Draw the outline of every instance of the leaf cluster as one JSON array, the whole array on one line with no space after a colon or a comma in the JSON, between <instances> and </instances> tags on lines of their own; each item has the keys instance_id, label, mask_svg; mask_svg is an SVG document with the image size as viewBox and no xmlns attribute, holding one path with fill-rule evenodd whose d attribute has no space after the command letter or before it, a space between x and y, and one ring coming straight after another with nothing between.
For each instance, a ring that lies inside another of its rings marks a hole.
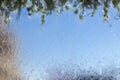
<instances>
[{"instance_id":1,"label":"leaf cluster","mask_svg":"<svg viewBox=\"0 0 120 80\"><path fill-rule=\"evenodd\" d=\"M18 15L17 17L19 17L21 12L21 9L25 8L27 11L29 16L30 16L36 13L40 13L41 17L41 22L44 23L45 21L45 16L53 14L59 14L63 12L64 11L70 10L72 9L76 15L77 14L78 14L80 19L83 19L85 12L87 12L87 10L90 10L91 12L91 16L94 16L94 14L98 9L101 5L102 6L104 14L103 15L104 20L107 21L108 21L109 17L109 10L111 6L115 8L115 10L116 8L119 14L120 12L120 0L8 0L10 1L6 0L1 0L0 3L0 13L5 15L6 19L8 19L11 13L17 11Z\"/></svg>"}]
</instances>

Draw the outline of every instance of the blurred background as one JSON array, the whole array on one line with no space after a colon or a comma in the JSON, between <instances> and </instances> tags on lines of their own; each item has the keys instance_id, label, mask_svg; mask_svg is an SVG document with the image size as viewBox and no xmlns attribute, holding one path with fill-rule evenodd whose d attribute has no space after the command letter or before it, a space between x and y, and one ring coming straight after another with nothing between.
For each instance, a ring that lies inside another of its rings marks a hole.
<instances>
[{"instance_id":1,"label":"blurred background","mask_svg":"<svg viewBox=\"0 0 120 80\"><path fill-rule=\"evenodd\" d=\"M20 44L20 51L21 57L22 69L25 74L30 76L30 80L33 80L39 78L39 79L43 79L44 77L42 76L46 75L46 70L55 67L65 67L66 69L74 66L75 68L75 65L80 67L84 69L90 69L90 67L95 68L93 69L100 70L101 68L110 67L120 67L120 29L119 25L120 25L119 21L114 18L115 16L112 17L108 23L104 22L104 20L99 16L102 16L102 13L97 12L94 17L92 17L86 16L82 21L75 15L73 15L74 13L68 11L58 16L54 15L49 16L45 17L47 18L45 24L41 25L40 17L39 14L36 14L31 17L28 17L28 16L24 10L23 10L21 16L19 20L13 19L11 23L10 24L13 30L18 37ZM112 13L109 15L113 15Z\"/></svg>"}]
</instances>

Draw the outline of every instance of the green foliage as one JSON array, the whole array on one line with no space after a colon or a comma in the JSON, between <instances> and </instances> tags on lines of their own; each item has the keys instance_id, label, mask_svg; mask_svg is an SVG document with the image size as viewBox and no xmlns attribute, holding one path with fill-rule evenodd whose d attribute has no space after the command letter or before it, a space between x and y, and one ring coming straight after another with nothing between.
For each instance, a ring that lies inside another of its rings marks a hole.
<instances>
[{"instance_id":1,"label":"green foliage","mask_svg":"<svg viewBox=\"0 0 120 80\"><path fill-rule=\"evenodd\" d=\"M95 16L94 15L100 5L101 7L102 5L104 13L103 16L105 21L108 21L109 17L109 10L110 6L112 6L118 10L118 13L120 13L120 0L8 0L10 1L5 0L1 0L0 3L0 12L1 14L5 14L6 19L9 18L10 14L15 11L19 12L18 13L18 18L20 15L21 9L26 8L27 12L28 10L28 15L30 16L34 14L39 12L41 15L42 19L42 23L45 22L43 18L43 14L44 16L44 17L48 15L55 14L59 14L64 11L73 9L75 14L79 14L80 19L83 19L84 15L84 12L88 12L86 11L89 10L91 11L91 16Z\"/></svg>"}]
</instances>

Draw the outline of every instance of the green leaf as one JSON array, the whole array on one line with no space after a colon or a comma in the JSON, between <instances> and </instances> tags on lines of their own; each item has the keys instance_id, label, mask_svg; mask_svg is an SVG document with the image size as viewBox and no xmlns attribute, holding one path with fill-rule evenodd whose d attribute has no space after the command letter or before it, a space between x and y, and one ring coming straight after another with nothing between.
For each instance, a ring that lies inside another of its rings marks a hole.
<instances>
[{"instance_id":1,"label":"green leaf","mask_svg":"<svg viewBox=\"0 0 120 80\"><path fill-rule=\"evenodd\" d=\"M44 8L40 8L39 10L41 13L45 13L45 12Z\"/></svg>"},{"instance_id":2,"label":"green leaf","mask_svg":"<svg viewBox=\"0 0 120 80\"><path fill-rule=\"evenodd\" d=\"M45 23L45 15L42 15L41 18L42 25L43 24Z\"/></svg>"},{"instance_id":3,"label":"green leaf","mask_svg":"<svg viewBox=\"0 0 120 80\"><path fill-rule=\"evenodd\" d=\"M65 6L66 10L71 10L71 7L67 5Z\"/></svg>"},{"instance_id":4,"label":"green leaf","mask_svg":"<svg viewBox=\"0 0 120 80\"><path fill-rule=\"evenodd\" d=\"M82 21L83 19L83 15L80 15L79 17Z\"/></svg>"},{"instance_id":5,"label":"green leaf","mask_svg":"<svg viewBox=\"0 0 120 80\"><path fill-rule=\"evenodd\" d=\"M77 9L73 12L76 14L78 14L78 9Z\"/></svg>"}]
</instances>

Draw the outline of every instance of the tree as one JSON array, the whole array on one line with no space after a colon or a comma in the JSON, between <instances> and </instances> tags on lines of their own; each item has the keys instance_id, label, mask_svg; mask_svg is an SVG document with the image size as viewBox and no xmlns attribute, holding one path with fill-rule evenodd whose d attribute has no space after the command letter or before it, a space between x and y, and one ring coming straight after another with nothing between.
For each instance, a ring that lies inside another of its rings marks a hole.
<instances>
[{"instance_id":1,"label":"tree","mask_svg":"<svg viewBox=\"0 0 120 80\"><path fill-rule=\"evenodd\" d=\"M79 18L82 19L83 19L84 15L84 12L88 12L86 11L89 10L91 11L91 16L94 16L94 14L98 9L101 5L102 7L104 12L103 16L105 21L108 21L109 17L109 10L110 6L115 7L113 8L117 9L118 13L120 13L120 8L119 3L120 5L120 0L8 0L10 1L6 0L1 0L0 3L0 13L5 15L5 20L8 21L9 19L10 14L13 12L17 11L18 13L17 17L21 16L20 15L21 9L25 8L28 12L29 17L30 16L34 14L35 13L40 13L41 15L41 22L44 23L45 21L45 16L53 14L59 14L63 12L63 11L70 10L70 9L74 10L75 15L76 14L79 14Z\"/></svg>"}]
</instances>

